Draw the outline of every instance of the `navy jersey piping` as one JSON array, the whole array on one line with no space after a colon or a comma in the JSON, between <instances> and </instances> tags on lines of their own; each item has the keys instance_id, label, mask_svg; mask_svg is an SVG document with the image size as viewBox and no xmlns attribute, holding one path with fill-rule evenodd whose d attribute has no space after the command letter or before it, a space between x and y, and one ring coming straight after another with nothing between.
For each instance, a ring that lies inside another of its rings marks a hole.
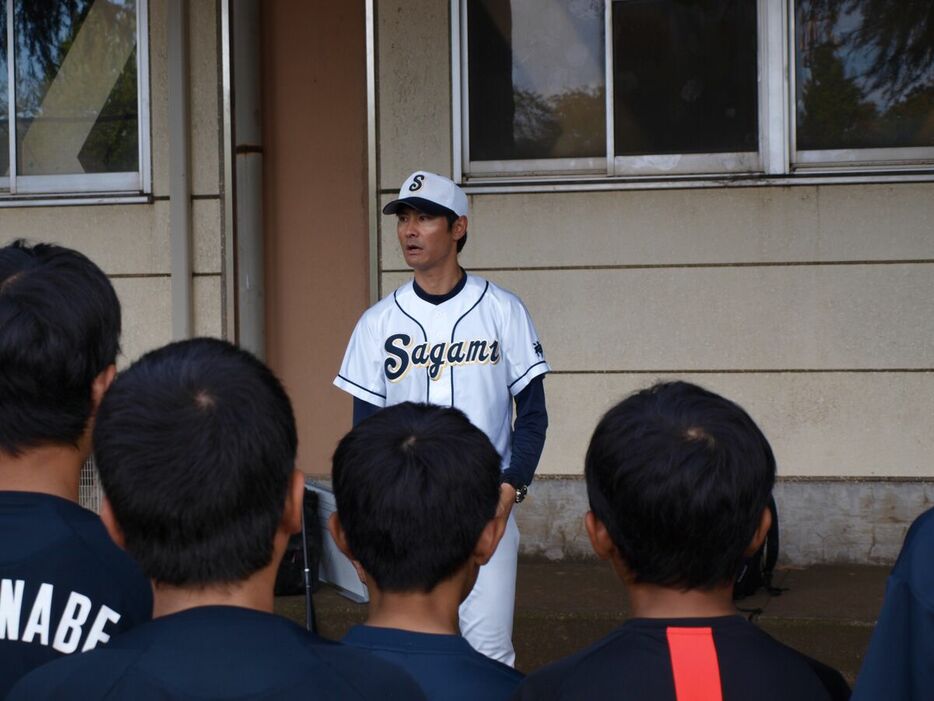
<instances>
[{"instance_id":1,"label":"navy jersey piping","mask_svg":"<svg viewBox=\"0 0 934 701\"><path fill-rule=\"evenodd\" d=\"M517 383L525 377L531 370L539 365L545 364L546 361L541 360L528 368L525 373L518 378L513 382L508 385L509 390Z\"/></svg>"},{"instance_id":2,"label":"navy jersey piping","mask_svg":"<svg viewBox=\"0 0 934 701\"><path fill-rule=\"evenodd\" d=\"M421 323L407 312L402 307L397 298L398 289L392 293L393 295L394 302L400 311L407 317L417 324L421 331L422 331L424 342L428 343L427 333ZM430 404L430 378L427 369L425 373L426 387L426 397L425 402Z\"/></svg>"},{"instance_id":3,"label":"navy jersey piping","mask_svg":"<svg viewBox=\"0 0 934 701\"><path fill-rule=\"evenodd\" d=\"M484 297L489 287L489 281L485 281L486 283L483 291L477 301L457 319L452 329L451 342L453 345L457 326L462 320L477 307ZM454 388L454 366L450 370L450 391L451 397L450 404L453 408L455 395Z\"/></svg>"},{"instance_id":4,"label":"navy jersey piping","mask_svg":"<svg viewBox=\"0 0 934 701\"><path fill-rule=\"evenodd\" d=\"M348 383L368 393L381 398L385 400L387 395L380 394L358 384L338 373L338 377Z\"/></svg>"}]
</instances>

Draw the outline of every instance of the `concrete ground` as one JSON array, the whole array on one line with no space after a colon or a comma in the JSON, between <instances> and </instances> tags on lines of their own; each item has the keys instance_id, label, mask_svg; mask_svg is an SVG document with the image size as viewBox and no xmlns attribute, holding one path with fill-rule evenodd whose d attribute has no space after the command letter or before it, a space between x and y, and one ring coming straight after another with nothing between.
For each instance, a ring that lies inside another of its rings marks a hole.
<instances>
[{"instance_id":1,"label":"concrete ground","mask_svg":"<svg viewBox=\"0 0 934 701\"><path fill-rule=\"evenodd\" d=\"M856 676L881 604L888 571L887 567L838 565L778 570L774 584L787 590L772 598L763 593L738 603L742 609L756 610L754 620L777 639L840 670L851 684ZM514 641L517 652L517 668L529 672L588 645L611 631L627 618L629 607L623 590L606 564L594 561L552 562L523 560L519 563ZM366 607L347 600L324 584L314 597L320 632L326 637L339 639L350 626L365 620ZM303 596L277 598L276 608L279 613L304 623Z\"/></svg>"}]
</instances>

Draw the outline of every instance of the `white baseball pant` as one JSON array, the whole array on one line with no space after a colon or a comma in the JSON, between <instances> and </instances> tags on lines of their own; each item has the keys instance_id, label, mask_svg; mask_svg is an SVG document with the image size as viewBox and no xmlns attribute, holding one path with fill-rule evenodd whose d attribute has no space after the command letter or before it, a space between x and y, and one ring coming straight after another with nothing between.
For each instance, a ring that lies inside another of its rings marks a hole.
<instances>
[{"instance_id":1,"label":"white baseball pant","mask_svg":"<svg viewBox=\"0 0 934 701\"><path fill-rule=\"evenodd\" d=\"M461 605L459 611L461 633L474 649L491 658L512 666L515 662L515 652L512 641L515 600L517 559L520 536L513 513L511 513L503 536L492 558L480 569L476 583L468 597Z\"/></svg>"}]
</instances>

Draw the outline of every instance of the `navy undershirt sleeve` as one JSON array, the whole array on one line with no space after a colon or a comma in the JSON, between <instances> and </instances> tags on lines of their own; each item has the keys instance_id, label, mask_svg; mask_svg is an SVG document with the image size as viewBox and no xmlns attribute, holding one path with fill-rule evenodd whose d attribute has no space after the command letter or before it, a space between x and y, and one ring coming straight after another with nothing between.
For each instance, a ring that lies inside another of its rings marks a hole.
<instances>
[{"instance_id":1,"label":"navy undershirt sleeve","mask_svg":"<svg viewBox=\"0 0 934 701\"><path fill-rule=\"evenodd\" d=\"M509 467L504 471L504 475L515 476L520 484L530 485L543 450L548 422L543 381L544 376L540 375L532 380L515 398L516 412L512 441L512 452Z\"/></svg>"},{"instance_id":2,"label":"navy undershirt sleeve","mask_svg":"<svg viewBox=\"0 0 934 701\"><path fill-rule=\"evenodd\" d=\"M353 397L353 426L355 427L361 422L379 411L382 407L370 403L355 396Z\"/></svg>"}]
</instances>

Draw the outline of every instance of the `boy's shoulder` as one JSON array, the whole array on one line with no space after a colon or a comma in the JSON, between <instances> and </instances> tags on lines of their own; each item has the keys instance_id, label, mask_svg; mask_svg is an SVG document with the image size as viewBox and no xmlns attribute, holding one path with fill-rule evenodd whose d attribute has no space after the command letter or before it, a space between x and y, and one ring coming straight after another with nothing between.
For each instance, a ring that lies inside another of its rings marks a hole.
<instances>
[{"instance_id":1,"label":"boy's shoulder","mask_svg":"<svg viewBox=\"0 0 934 701\"><path fill-rule=\"evenodd\" d=\"M725 699L755 698L759 699L806 698L846 699L850 691L838 672L784 645L737 615L704 619L632 619L602 640L582 651L531 674L520 688L518 699L582 699L611 694L618 698L674 698L676 668L697 651L714 652L714 667L711 671L721 680ZM678 643L683 636L688 639L686 646Z\"/></svg>"},{"instance_id":2,"label":"boy's shoulder","mask_svg":"<svg viewBox=\"0 0 934 701\"><path fill-rule=\"evenodd\" d=\"M934 606L934 558L930 557L934 546L934 507L920 515L910 527L892 573L893 578L902 580L908 583L915 595L922 599L927 606Z\"/></svg>"},{"instance_id":3,"label":"boy's shoulder","mask_svg":"<svg viewBox=\"0 0 934 701\"><path fill-rule=\"evenodd\" d=\"M230 699L249 698L285 698L315 690L324 698L421 700L422 696L415 682L399 669L356 650L311 634L290 621L268 613L233 607L200 607L155 620L114 638L109 645L77 656L62 658L30 673L16 685L9 699L45 701L61 698L103 699L112 698L157 699L179 697Z\"/></svg>"},{"instance_id":4,"label":"boy's shoulder","mask_svg":"<svg viewBox=\"0 0 934 701\"><path fill-rule=\"evenodd\" d=\"M477 652L459 635L428 634L396 629L360 625L352 627L343 640L347 645L357 647L400 667L419 683L428 698L443 698L451 700L483 698L493 700L510 698L524 676L521 672Z\"/></svg>"}]
</instances>

